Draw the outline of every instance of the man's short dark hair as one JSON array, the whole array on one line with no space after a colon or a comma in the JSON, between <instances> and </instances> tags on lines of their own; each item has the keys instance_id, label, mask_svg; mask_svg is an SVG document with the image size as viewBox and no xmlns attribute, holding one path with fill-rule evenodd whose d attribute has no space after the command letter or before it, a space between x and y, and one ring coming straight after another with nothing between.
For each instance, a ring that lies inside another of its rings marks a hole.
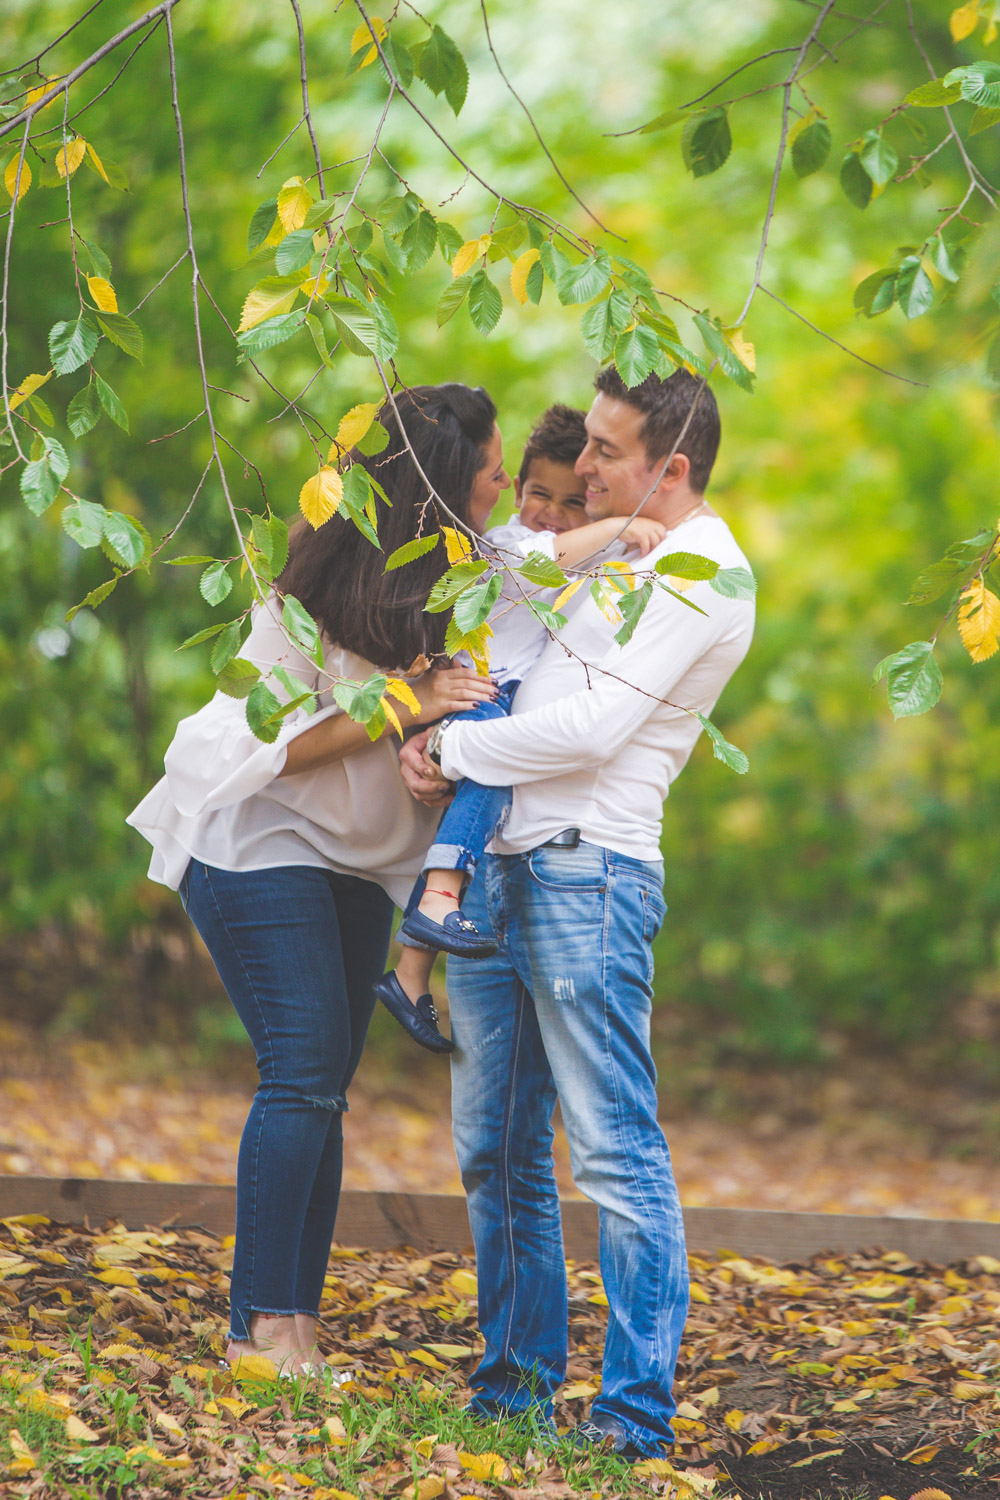
<instances>
[{"instance_id":1,"label":"man's short dark hair","mask_svg":"<svg viewBox=\"0 0 1000 1500\"><path fill-rule=\"evenodd\" d=\"M689 482L692 490L701 494L706 488L719 446L721 431L719 411L711 387L681 367L664 380L652 373L634 387L627 387L614 365L601 369L594 380L597 390L642 412L644 419L639 431L650 465L666 457L677 442L691 408L696 405L678 450L688 457L690 465Z\"/></svg>"},{"instance_id":2,"label":"man's short dark hair","mask_svg":"<svg viewBox=\"0 0 1000 1500\"><path fill-rule=\"evenodd\" d=\"M526 480L532 461L538 458L546 458L554 462L572 467L586 444L585 412L560 404L555 404L546 410L528 438L519 472L519 478L522 485Z\"/></svg>"}]
</instances>

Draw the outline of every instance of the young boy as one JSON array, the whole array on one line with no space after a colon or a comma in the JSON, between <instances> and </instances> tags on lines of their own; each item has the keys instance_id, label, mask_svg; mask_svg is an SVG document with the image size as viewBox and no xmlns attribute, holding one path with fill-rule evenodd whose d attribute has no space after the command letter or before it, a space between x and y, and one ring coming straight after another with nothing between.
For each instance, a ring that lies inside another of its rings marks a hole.
<instances>
[{"instance_id":1,"label":"young boy","mask_svg":"<svg viewBox=\"0 0 1000 1500\"><path fill-rule=\"evenodd\" d=\"M397 936L404 950L398 967L375 985L376 994L416 1041L431 1052L451 1052L455 1045L441 1034L428 984L438 950L473 958L490 956L497 944L460 915L460 896L510 804L510 789L482 786L468 779L460 782L410 899ZM533 551L544 553L565 569L584 564L616 539L645 555L662 541L667 531L661 524L638 516L624 527L620 517L588 523L585 508L585 485L573 467L587 440L583 412L557 404L547 410L529 438L514 486L519 514L510 523L489 529L482 539L499 563L516 566ZM501 687L497 699L468 710L463 717L482 719L508 714L517 686L543 650L549 633L524 599L552 601L558 590L539 590L506 571L501 593L488 620L492 630L491 673Z\"/></svg>"}]
</instances>

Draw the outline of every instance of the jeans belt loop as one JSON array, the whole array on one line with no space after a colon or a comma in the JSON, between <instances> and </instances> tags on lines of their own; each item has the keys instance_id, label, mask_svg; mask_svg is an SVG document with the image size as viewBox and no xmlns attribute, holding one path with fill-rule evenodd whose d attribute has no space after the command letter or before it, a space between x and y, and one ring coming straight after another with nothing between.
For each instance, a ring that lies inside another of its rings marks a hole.
<instances>
[{"instance_id":1,"label":"jeans belt loop","mask_svg":"<svg viewBox=\"0 0 1000 1500\"><path fill-rule=\"evenodd\" d=\"M581 841L581 829L570 826L543 843L542 847L577 848Z\"/></svg>"}]
</instances>

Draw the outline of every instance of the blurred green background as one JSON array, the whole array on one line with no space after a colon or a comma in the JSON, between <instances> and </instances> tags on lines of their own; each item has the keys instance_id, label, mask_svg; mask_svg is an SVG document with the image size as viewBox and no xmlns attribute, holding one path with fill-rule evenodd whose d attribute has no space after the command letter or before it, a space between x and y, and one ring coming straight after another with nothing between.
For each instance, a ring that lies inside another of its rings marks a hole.
<instances>
[{"instance_id":1,"label":"blurred green background","mask_svg":"<svg viewBox=\"0 0 1000 1500\"><path fill-rule=\"evenodd\" d=\"M961 189L953 153L942 153L932 187L891 187L862 214L845 200L836 177L843 150L925 77L897 6L808 81L835 135L828 167L803 182L784 172L764 283L844 344L930 387L908 386L862 366L760 295L746 325L760 362L756 394L720 386L725 442L711 494L756 568L760 589L756 643L715 714L727 735L751 755L750 776L733 776L700 745L665 809L668 918L658 946L658 1033L662 1059L688 1035L716 1054L816 1062L848 1045L956 1056L992 1078L1000 1011L1000 878L994 853L1000 808L1000 682L995 663L973 667L952 634L942 650L946 697L933 715L893 725L870 670L885 653L936 628L935 607L903 608L911 578L952 541L993 523L998 510L995 400L982 379L979 332L948 302L917 322L856 320L851 292L901 244L920 242ZM122 820L156 777L175 722L212 691L206 648L176 654L178 642L215 618L197 595L197 569L159 569L126 582L96 613L64 614L111 570L98 550L82 554L60 529L57 506L40 522L25 512L12 472L0 480L0 711L6 729L0 788L0 1004L57 1029L133 1030L209 1041L230 1036L216 989L192 955L176 897L144 880L148 849ZM683 169L677 132L611 137L696 94L752 54L800 41L815 14L806 4L685 0L654 10L636 0L597 9L577 0L495 1L490 10L495 46L569 179L665 291L733 320L750 282L778 134L779 95L761 94L733 108L734 154L718 174L696 181ZM198 252L211 291L232 322L256 273L244 268L248 217L291 174L313 170L304 129L261 168L299 113L297 40L290 8L273 0L233 7L183 0L174 15ZM79 493L139 516L156 538L179 519L210 451L203 421L162 442L200 409L186 266L143 306L144 365L103 344L97 362L133 414L131 437L106 422L71 450ZM406 380L485 383L497 401L512 466L533 419L552 399L587 405L594 368L577 335L578 310L559 307L549 286L539 308L506 302L498 330L484 341L463 312L438 331L433 308L451 273L437 254L392 302L403 335L398 367ZM131 180L125 195L81 171L73 181L76 223L110 254L121 307L130 311L185 248L162 29L79 127ZM417 82L419 103L490 182L588 232L489 61L476 4L430 6L468 55L472 82L459 120ZM227 437L261 470L272 507L291 518L311 461L299 427L236 361L230 335L203 301L212 380L218 420ZM76 310L66 240L61 193L33 189L23 204L13 258L11 380L44 367L47 328ZM317 130L328 167L365 151L386 89L376 68L345 76L354 15L304 3ZM392 108L385 152L432 209L463 186L464 173L402 105ZM6 67L32 56L81 9L49 0L7 0ZM354 401L378 398L374 374L347 355L308 395L329 426ZM227 518L213 477L172 550L228 555ZM985 54L975 39L954 47L944 5L915 7L938 71ZM64 69L135 13L104 5L44 66ZM283 390L297 392L312 372L311 348L297 342L262 360ZM441 213L471 238L489 227L490 200L470 183ZM228 468L238 505L261 508L260 482L231 454ZM375 205L394 188L389 170L376 160L365 200ZM67 376L44 392L60 417L80 378ZM74 87L74 108L113 76L109 63ZM977 138L986 173L1000 169L996 130ZM781 57L744 76L747 90L780 76ZM920 148L902 123L888 129L903 159ZM350 183L348 165L329 172L335 190Z\"/></svg>"}]
</instances>

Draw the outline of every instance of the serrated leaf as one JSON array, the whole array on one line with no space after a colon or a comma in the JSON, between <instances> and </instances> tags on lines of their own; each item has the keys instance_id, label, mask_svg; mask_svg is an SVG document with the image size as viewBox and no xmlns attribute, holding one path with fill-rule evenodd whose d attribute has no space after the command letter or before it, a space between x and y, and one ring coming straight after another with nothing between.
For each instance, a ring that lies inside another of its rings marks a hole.
<instances>
[{"instance_id":1,"label":"serrated leaf","mask_svg":"<svg viewBox=\"0 0 1000 1500\"><path fill-rule=\"evenodd\" d=\"M566 574L554 559L541 551L531 551L515 571L531 583L548 588L564 588L568 581Z\"/></svg>"},{"instance_id":2,"label":"serrated leaf","mask_svg":"<svg viewBox=\"0 0 1000 1500\"><path fill-rule=\"evenodd\" d=\"M461 307L468 293L472 278L468 273L453 280L446 288L437 305L437 323L440 328L454 316L455 312Z\"/></svg>"},{"instance_id":3,"label":"serrated leaf","mask_svg":"<svg viewBox=\"0 0 1000 1500\"><path fill-rule=\"evenodd\" d=\"M532 247L519 256L512 266L510 273L510 284L513 295L520 305L525 305L529 301L528 284L529 275L532 269L539 260L540 254L538 248Z\"/></svg>"},{"instance_id":4,"label":"serrated leaf","mask_svg":"<svg viewBox=\"0 0 1000 1500\"><path fill-rule=\"evenodd\" d=\"M103 505L83 500L78 500L65 507L60 518L63 529L70 538L83 549L88 549L98 546L102 540L107 512Z\"/></svg>"},{"instance_id":5,"label":"serrated leaf","mask_svg":"<svg viewBox=\"0 0 1000 1500\"><path fill-rule=\"evenodd\" d=\"M896 276L895 289L896 299L905 316L909 319L919 317L929 309L934 299L934 287L928 275L923 269L919 256L907 256L902 262Z\"/></svg>"},{"instance_id":6,"label":"serrated leaf","mask_svg":"<svg viewBox=\"0 0 1000 1500\"><path fill-rule=\"evenodd\" d=\"M472 267L476 261L486 254L492 238L489 234L485 234L477 239L468 241L463 244L454 256L451 266L453 278L463 277Z\"/></svg>"},{"instance_id":7,"label":"serrated leaf","mask_svg":"<svg viewBox=\"0 0 1000 1500\"><path fill-rule=\"evenodd\" d=\"M82 601L68 610L65 617L68 622L72 620L81 609L88 608L96 608L113 592L122 574L116 573L113 577L89 591Z\"/></svg>"},{"instance_id":8,"label":"serrated leaf","mask_svg":"<svg viewBox=\"0 0 1000 1500\"><path fill-rule=\"evenodd\" d=\"M355 447L370 429L379 408L377 403L359 403L353 407L341 418L337 431L335 441L328 456L331 461L338 457L337 449L343 454Z\"/></svg>"},{"instance_id":9,"label":"serrated leaf","mask_svg":"<svg viewBox=\"0 0 1000 1500\"><path fill-rule=\"evenodd\" d=\"M916 605L930 602L940 597L961 576L966 566L956 560L945 558L921 571L913 585L910 594L906 601L907 605Z\"/></svg>"},{"instance_id":10,"label":"serrated leaf","mask_svg":"<svg viewBox=\"0 0 1000 1500\"><path fill-rule=\"evenodd\" d=\"M569 265L558 279L556 289L560 302L565 305L589 302L599 295L608 285L611 275L610 261L605 253L599 251L595 256L575 265Z\"/></svg>"},{"instance_id":11,"label":"serrated leaf","mask_svg":"<svg viewBox=\"0 0 1000 1500\"><path fill-rule=\"evenodd\" d=\"M313 197L301 176L297 175L286 180L277 196L277 215L286 234L302 228L306 216L314 201Z\"/></svg>"},{"instance_id":12,"label":"serrated leaf","mask_svg":"<svg viewBox=\"0 0 1000 1500\"><path fill-rule=\"evenodd\" d=\"M661 576L668 575L681 579L696 581L713 579L719 573L719 565L715 559L685 551L671 553L660 558L655 565L655 572Z\"/></svg>"},{"instance_id":13,"label":"serrated leaf","mask_svg":"<svg viewBox=\"0 0 1000 1500\"><path fill-rule=\"evenodd\" d=\"M298 599L291 595L285 595L282 611L282 620L285 627L294 640L310 655L315 652L320 642L320 633L317 624Z\"/></svg>"},{"instance_id":14,"label":"serrated leaf","mask_svg":"<svg viewBox=\"0 0 1000 1500\"><path fill-rule=\"evenodd\" d=\"M674 108L664 112L645 123L639 130L638 134L649 134L668 129L688 118L689 112L683 108Z\"/></svg>"},{"instance_id":15,"label":"serrated leaf","mask_svg":"<svg viewBox=\"0 0 1000 1500\"><path fill-rule=\"evenodd\" d=\"M105 334L114 344L140 363L143 359L143 335L137 324L125 314L108 312L97 314L97 322Z\"/></svg>"},{"instance_id":16,"label":"serrated leaf","mask_svg":"<svg viewBox=\"0 0 1000 1500\"><path fill-rule=\"evenodd\" d=\"M432 214L425 210L421 210L417 217L412 221L402 235L400 243L407 256L407 268L409 272L416 272L430 259L437 242L437 224Z\"/></svg>"},{"instance_id":17,"label":"serrated leaf","mask_svg":"<svg viewBox=\"0 0 1000 1500\"><path fill-rule=\"evenodd\" d=\"M117 296L113 286L107 278L95 275L86 277L88 288L95 304L101 311L114 313L118 312Z\"/></svg>"},{"instance_id":18,"label":"serrated leaf","mask_svg":"<svg viewBox=\"0 0 1000 1500\"><path fill-rule=\"evenodd\" d=\"M204 570L199 582L199 589L202 596L210 605L216 605L222 602L231 592L233 585L232 579L228 571L228 563L219 561L214 563Z\"/></svg>"},{"instance_id":19,"label":"serrated leaf","mask_svg":"<svg viewBox=\"0 0 1000 1500\"><path fill-rule=\"evenodd\" d=\"M343 682L334 683L331 689L332 696L337 703L354 721L368 725L377 716L382 698L386 690L387 680L383 674L375 674L363 683Z\"/></svg>"},{"instance_id":20,"label":"serrated leaf","mask_svg":"<svg viewBox=\"0 0 1000 1500\"><path fill-rule=\"evenodd\" d=\"M384 425L376 419L355 445L360 453L367 457L377 456L389 445L389 433Z\"/></svg>"},{"instance_id":21,"label":"serrated leaf","mask_svg":"<svg viewBox=\"0 0 1000 1500\"><path fill-rule=\"evenodd\" d=\"M325 466L303 484L299 497L300 510L315 530L323 525L336 513L343 496L343 479L335 469Z\"/></svg>"},{"instance_id":22,"label":"serrated leaf","mask_svg":"<svg viewBox=\"0 0 1000 1500\"><path fill-rule=\"evenodd\" d=\"M614 345L614 362L622 379L629 388L639 385L654 368L659 356L659 345L655 334L645 326L638 325L619 334Z\"/></svg>"},{"instance_id":23,"label":"serrated leaf","mask_svg":"<svg viewBox=\"0 0 1000 1500\"><path fill-rule=\"evenodd\" d=\"M127 192L129 188L128 177L120 166L99 156L92 144L88 142L86 150L86 163L106 184L119 191Z\"/></svg>"},{"instance_id":24,"label":"serrated leaf","mask_svg":"<svg viewBox=\"0 0 1000 1500\"><path fill-rule=\"evenodd\" d=\"M791 149L793 169L799 178L803 178L821 169L829 156L832 142L832 136L827 122L821 118L815 118L795 134L791 142Z\"/></svg>"},{"instance_id":25,"label":"serrated leaf","mask_svg":"<svg viewBox=\"0 0 1000 1500\"><path fill-rule=\"evenodd\" d=\"M271 539L271 563L275 578L281 573L287 564L289 548L288 535L288 527L279 517L271 515L268 520L267 524Z\"/></svg>"},{"instance_id":26,"label":"serrated leaf","mask_svg":"<svg viewBox=\"0 0 1000 1500\"><path fill-rule=\"evenodd\" d=\"M624 646L631 638L653 594L653 586L651 582L646 582L640 588L621 596L617 603L624 622L616 633L615 640L620 646Z\"/></svg>"},{"instance_id":27,"label":"serrated leaf","mask_svg":"<svg viewBox=\"0 0 1000 1500\"><path fill-rule=\"evenodd\" d=\"M214 560L211 556L198 554L196 555L183 555L170 559L164 560L165 564L175 566L204 565Z\"/></svg>"},{"instance_id":28,"label":"serrated leaf","mask_svg":"<svg viewBox=\"0 0 1000 1500\"><path fill-rule=\"evenodd\" d=\"M277 217L277 197L272 197L257 206L252 216L248 230L246 245L248 255L252 255L268 238Z\"/></svg>"},{"instance_id":29,"label":"serrated leaf","mask_svg":"<svg viewBox=\"0 0 1000 1500\"><path fill-rule=\"evenodd\" d=\"M66 321L55 324L50 331L48 340L51 361L54 369L58 375L72 373L91 358L97 347L99 337L97 331L82 316L73 321Z\"/></svg>"},{"instance_id":30,"label":"serrated leaf","mask_svg":"<svg viewBox=\"0 0 1000 1500\"><path fill-rule=\"evenodd\" d=\"M471 321L478 331L485 336L496 327L502 312L501 294L482 267L473 275L468 292L468 304Z\"/></svg>"},{"instance_id":31,"label":"serrated leaf","mask_svg":"<svg viewBox=\"0 0 1000 1500\"><path fill-rule=\"evenodd\" d=\"M238 699L246 699L260 678L259 669L248 660L237 657L228 662L217 675L216 687L228 696ZM218 632L225 630L228 626L219 626ZM199 637L205 639L205 633L201 632Z\"/></svg>"},{"instance_id":32,"label":"serrated leaf","mask_svg":"<svg viewBox=\"0 0 1000 1500\"><path fill-rule=\"evenodd\" d=\"M53 502L60 489L60 483L45 456L27 464L22 472L20 480L20 491L25 503L34 515L41 516Z\"/></svg>"},{"instance_id":33,"label":"serrated leaf","mask_svg":"<svg viewBox=\"0 0 1000 1500\"><path fill-rule=\"evenodd\" d=\"M377 37L379 43L383 43L387 33L386 23L380 18L374 16L359 23L352 36L350 50L352 58L356 58L359 52L363 54L357 61L356 68L361 69L371 64L378 57L378 49L373 38Z\"/></svg>"},{"instance_id":34,"label":"serrated leaf","mask_svg":"<svg viewBox=\"0 0 1000 1500\"><path fill-rule=\"evenodd\" d=\"M706 716L699 713L696 716L712 742L714 756L739 774L746 774L749 770L749 760L744 752L727 740L715 724Z\"/></svg>"},{"instance_id":35,"label":"serrated leaf","mask_svg":"<svg viewBox=\"0 0 1000 1500\"><path fill-rule=\"evenodd\" d=\"M219 623L202 629L185 639L176 649L179 651L191 648L218 635L227 628L225 623Z\"/></svg>"},{"instance_id":36,"label":"serrated leaf","mask_svg":"<svg viewBox=\"0 0 1000 1500\"><path fill-rule=\"evenodd\" d=\"M474 560L460 563L452 567L437 581L432 589L425 606L427 612L434 613L442 612L450 607L463 591L473 586L489 566L485 560Z\"/></svg>"},{"instance_id":37,"label":"serrated leaf","mask_svg":"<svg viewBox=\"0 0 1000 1500\"><path fill-rule=\"evenodd\" d=\"M4 182L8 194L14 201L15 187L17 188L17 197L15 201L20 201L29 190L32 180L32 170L26 159L22 160L19 153L12 157L4 172Z\"/></svg>"},{"instance_id":38,"label":"serrated leaf","mask_svg":"<svg viewBox=\"0 0 1000 1500\"><path fill-rule=\"evenodd\" d=\"M882 136L880 132L871 131L866 135L864 143L859 153L860 164L875 186L880 189L885 187L892 179L899 165L897 152Z\"/></svg>"},{"instance_id":39,"label":"serrated leaf","mask_svg":"<svg viewBox=\"0 0 1000 1500\"><path fill-rule=\"evenodd\" d=\"M448 565L453 565L470 559L473 554L471 541L462 533L452 526L443 526L441 530L445 543Z\"/></svg>"},{"instance_id":40,"label":"serrated leaf","mask_svg":"<svg viewBox=\"0 0 1000 1500\"><path fill-rule=\"evenodd\" d=\"M466 634L474 633L488 617L501 592L503 579L498 572L488 580L476 584L462 593L455 600L453 613L456 627Z\"/></svg>"},{"instance_id":41,"label":"serrated leaf","mask_svg":"<svg viewBox=\"0 0 1000 1500\"><path fill-rule=\"evenodd\" d=\"M246 722L256 737L266 743L272 743L277 739L280 732L280 722L274 720L274 716L280 712L281 705L277 697L263 681L257 681L253 685L246 699Z\"/></svg>"},{"instance_id":42,"label":"serrated leaf","mask_svg":"<svg viewBox=\"0 0 1000 1500\"><path fill-rule=\"evenodd\" d=\"M443 94L457 116L466 98L468 86L468 70L464 58L454 42L440 26L434 25L430 36L421 51L417 66L419 75L435 95Z\"/></svg>"},{"instance_id":43,"label":"serrated leaf","mask_svg":"<svg viewBox=\"0 0 1000 1500\"><path fill-rule=\"evenodd\" d=\"M989 62L982 62L951 70L945 77L945 84L959 83L962 98L978 106L986 108L1000 108L1000 64Z\"/></svg>"},{"instance_id":44,"label":"serrated leaf","mask_svg":"<svg viewBox=\"0 0 1000 1500\"><path fill-rule=\"evenodd\" d=\"M127 433L130 431L128 415L118 395L108 383L95 371L93 383L101 406L110 418Z\"/></svg>"},{"instance_id":45,"label":"serrated leaf","mask_svg":"<svg viewBox=\"0 0 1000 1500\"><path fill-rule=\"evenodd\" d=\"M86 141L80 137L76 137L60 148L55 157L55 168L60 178L72 177L82 162L86 153L87 145Z\"/></svg>"},{"instance_id":46,"label":"serrated leaf","mask_svg":"<svg viewBox=\"0 0 1000 1500\"><path fill-rule=\"evenodd\" d=\"M344 297L331 298L328 303L336 331L344 347L352 354L361 357L380 353L380 334L374 316L359 303Z\"/></svg>"},{"instance_id":47,"label":"serrated leaf","mask_svg":"<svg viewBox=\"0 0 1000 1500\"><path fill-rule=\"evenodd\" d=\"M1000 122L1000 107L985 107L981 106L976 109L969 127L968 135L972 136L991 128Z\"/></svg>"},{"instance_id":48,"label":"serrated leaf","mask_svg":"<svg viewBox=\"0 0 1000 1500\"><path fill-rule=\"evenodd\" d=\"M281 278L268 278L263 280L249 292L244 302L237 334L242 334L266 319L275 318L289 313L300 291L298 284L290 288Z\"/></svg>"},{"instance_id":49,"label":"serrated leaf","mask_svg":"<svg viewBox=\"0 0 1000 1500\"><path fill-rule=\"evenodd\" d=\"M917 107L937 107L953 103L961 98L961 87L959 83L948 85L942 77L921 85L908 93L905 97L906 104Z\"/></svg>"},{"instance_id":50,"label":"serrated leaf","mask_svg":"<svg viewBox=\"0 0 1000 1500\"><path fill-rule=\"evenodd\" d=\"M754 375L737 356L727 341L718 325L703 314L699 313L694 316L694 321L710 354L718 361L724 373L742 389L748 392L753 392Z\"/></svg>"},{"instance_id":51,"label":"serrated leaf","mask_svg":"<svg viewBox=\"0 0 1000 1500\"><path fill-rule=\"evenodd\" d=\"M219 634L210 656L210 663L212 671L218 674L236 657L240 647L241 621L233 621L223 627Z\"/></svg>"},{"instance_id":52,"label":"serrated leaf","mask_svg":"<svg viewBox=\"0 0 1000 1500\"><path fill-rule=\"evenodd\" d=\"M12 411L39 390L53 376L54 371L50 369L46 374L33 373L24 378L9 398L9 405Z\"/></svg>"},{"instance_id":53,"label":"serrated leaf","mask_svg":"<svg viewBox=\"0 0 1000 1500\"><path fill-rule=\"evenodd\" d=\"M960 638L973 662L978 663L986 660L994 655L1000 646L1000 600L985 584L980 577L972 581L961 595L957 619Z\"/></svg>"},{"instance_id":54,"label":"serrated leaf","mask_svg":"<svg viewBox=\"0 0 1000 1500\"><path fill-rule=\"evenodd\" d=\"M690 117L685 124L681 142L684 163L696 178L715 172L724 164L731 152L732 138L726 110L720 106Z\"/></svg>"},{"instance_id":55,"label":"serrated leaf","mask_svg":"<svg viewBox=\"0 0 1000 1500\"><path fill-rule=\"evenodd\" d=\"M104 539L116 557L128 568L136 567L142 560L147 550L148 537L143 528L131 518L118 511L107 512L104 525ZM203 586L202 595L208 599Z\"/></svg>"},{"instance_id":56,"label":"serrated leaf","mask_svg":"<svg viewBox=\"0 0 1000 1500\"><path fill-rule=\"evenodd\" d=\"M943 682L941 671L933 653L933 642L914 642L886 658L876 667L873 679L876 682L887 676L889 704L895 718L911 716L928 711L940 698Z\"/></svg>"},{"instance_id":57,"label":"serrated leaf","mask_svg":"<svg viewBox=\"0 0 1000 1500\"><path fill-rule=\"evenodd\" d=\"M314 254L314 231L303 227L286 235L277 247L275 254L275 265L278 275L283 276L301 270L308 265Z\"/></svg>"},{"instance_id":58,"label":"serrated leaf","mask_svg":"<svg viewBox=\"0 0 1000 1500\"><path fill-rule=\"evenodd\" d=\"M257 353L279 345L292 337L303 325L303 315L300 309L267 317L237 334L237 344L249 353Z\"/></svg>"},{"instance_id":59,"label":"serrated leaf","mask_svg":"<svg viewBox=\"0 0 1000 1500\"><path fill-rule=\"evenodd\" d=\"M859 152L853 149L845 155L841 165L839 178L842 189L850 202L860 209L866 208L871 200L874 190L874 184L862 165Z\"/></svg>"},{"instance_id":60,"label":"serrated leaf","mask_svg":"<svg viewBox=\"0 0 1000 1500\"><path fill-rule=\"evenodd\" d=\"M723 597L748 600L755 598L757 591L756 580L750 571L738 566L728 568L720 568L710 581L711 588Z\"/></svg>"},{"instance_id":61,"label":"serrated leaf","mask_svg":"<svg viewBox=\"0 0 1000 1500\"><path fill-rule=\"evenodd\" d=\"M384 570L388 572L403 566L435 549L440 541L437 533L433 535L417 538L406 543L393 551L386 560Z\"/></svg>"},{"instance_id":62,"label":"serrated leaf","mask_svg":"<svg viewBox=\"0 0 1000 1500\"><path fill-rule=\"evenodd\" d=\"M857 287L853 295L853 306L868 317L875 317L891 307L895 299L896 273L890 270L880 270L865 278Z\"/></svg>"}]
</instances>

